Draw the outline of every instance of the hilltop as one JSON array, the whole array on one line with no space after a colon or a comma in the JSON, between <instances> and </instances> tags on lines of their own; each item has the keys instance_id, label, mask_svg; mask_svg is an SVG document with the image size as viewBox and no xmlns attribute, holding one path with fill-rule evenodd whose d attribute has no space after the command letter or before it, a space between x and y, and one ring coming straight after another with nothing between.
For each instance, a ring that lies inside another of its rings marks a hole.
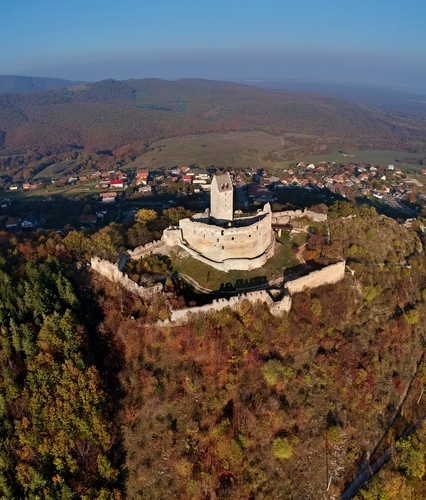
<instances>
[{"instance_id":1,"label":"hilltop","mask_svg":"<svg viewBox=\"0 0 426 500\"><path fill-rule=\"evenodd\" d=\"M0 94L7 93L16 93L51 90L57 88L75 86L86 82L68 80L59 78L37 77L10 75L0 75Z\"/></svg>"}]
</instances>

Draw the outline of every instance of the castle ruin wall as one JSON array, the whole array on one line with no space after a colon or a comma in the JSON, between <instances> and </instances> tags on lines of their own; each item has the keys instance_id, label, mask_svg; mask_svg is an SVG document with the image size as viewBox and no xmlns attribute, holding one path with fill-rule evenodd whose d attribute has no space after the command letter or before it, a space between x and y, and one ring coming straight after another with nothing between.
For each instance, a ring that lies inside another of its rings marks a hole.
<instances>
[{"instance_id":1,"label":"castle ruin wall","mask_svg":"<svg viewBox=\"0 0 426 500\"><path fill-rule=\"evenodd\" d=\"M214 262L223 262L229 259L253 259L262 255L269 249L274 238L273 232L271 228L271 212L267 211L259 214L258 219L249 225L240 227L232 227L224 228L219 226L211 225L189 219L184 219L179 222L179 226L182 232L182 238L184 245L192 249L199 254Z\"/></svg>"},{"instance_id":2,"label":"castle ruin wall","mask_svg":"<svg viewBox=\"0 0 426 500\"><path fill-rule=\"evenodd\" d=\"M266 261L274 255L275 239L273 238L270 246L261 256L251 259L229 259L222 262L217 262L209 259L187 246L182 241L180 244L181 248L185 249L192 257L222 272L228 272L232 270L237 270L248 271L260 268L266 263Z\"/></svg>"},{"instance_id":3,"label":"castle ruin wall","mask_svg":"<svg viewBox=\"0 0 426 500\"><path fill-rule=\"evenodd\" d=\"M127 250L127 253L131 259L139 259L147 255L160 254L166 251L167 246L162 238L161 240L157 240L137 247L133 250Z\"/></svg>"},{"instance_id":4,"label":"castle ruin wall","mask_svg":"<svg viewBox=\"0 0 426 500\"><path fill-rule=\"evenodd\" d=\"M346 262L342 261L335 264L330 265L320 270L312 272L306 276L287 282L284 286L290 296L294 294L302 291L307 288L313 288L329 284L333 284L341 281L344 277Z\"/></svg>"},{"instance_id":5,"label":"castle ruin wall","mask_svg":"<svg viewBox=\"0 0 426 500\"><path fill-rule=\"evenodd\" d=\"M255 292L250 292L236 296L230 297L229 299L223 298L215 300L211 303L200 306L177 310L172 310L170 313L170 322L175 323L181 323L189 320L190 315L195 314L205 314L212 311L220 311L226 307L235 308L245 300L247 300L253 304L259 301L265 303L270 307L273 303L273 301L269 294L265 291L257 291Z\"/></svg>"},{"instance_id":6,"label":"castle ruin wall","mask_svg":"<svg viewBox=\"0 0 426 500\"><path fill-rule=\"evenodd\" d=\"M304 211L300 210L292 210L277 212L272 213L272 224L286 224L290 223L293 219L305 217L310 219L316 222L325 222L327 219L327 214L323 214L306 209Z\"/></svg>"},{"instance_id":7,"label":"castle ruin wall","mask_svg":"<svg viewBox=\"0 0 426 500\"><path fill-rule=\"evenodd\" d=\"M105 260L103 260L98 257L91 258L91 268L109 280L120 285L128 291L144 299L149 299L162 292L163 287L161 284L157 284L151 287L144 287L140 286L119 270L118 265Z\"/></svg>"}]
</instances>

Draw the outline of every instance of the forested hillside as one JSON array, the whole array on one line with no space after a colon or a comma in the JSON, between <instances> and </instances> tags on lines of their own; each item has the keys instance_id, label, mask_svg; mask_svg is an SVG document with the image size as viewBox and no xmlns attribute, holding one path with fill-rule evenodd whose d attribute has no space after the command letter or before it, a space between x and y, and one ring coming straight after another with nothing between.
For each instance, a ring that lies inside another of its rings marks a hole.
<instances>
[{"instance_id":1,"label":"forested hillside","mask_svg":"<svg viewBox=\"0 0 426 500\"><path fill-rule=\"evenodd\" d=\"M410 229L366 206L357 207L345 202L330 207L328 228L322 223L310 223L305 258L324 264L345 258L348 270L342 283L296 294L290 314L274 318L263 304L243 303L240 308L196 317L185 326L160 327L153 324L167 313L167 299L177 307L185 305L187 289L175 276L166 280L169 260L148 258L137 269L147 283L162 279L167 293L147 302L130 294L92 272L86 264L94 254L114 260L123 248L155 238L160 219L131 226L113 224L98 231L10 235L1 232L0 314L1 330L0 362L1 428L1 493L6 498L151 498L210 498L303 499L325 497L328 484L330 497L338 499L366 462L376 460L425 410L426 400L419 397L426 381L424 361L426 285L425 239L419 224ZM425 435L423 427L407 441L399 442L398 453L371 488L359 497L397 499L397 491L407 491L407 498L425 498Z\"/></svg>"},{"instance_id":2,"label":"forested hillside","mask_svg":"<svg viewBox=\"0 0 426 500\"><path fill-rule=\"evenodd\" d=\"M24 247L3 240L0 270L0 497L5 498L22 498L69 499L74 498L111 499L120 497L117 485L118 470L112 466L114 435L110 402L93 359L90 326L86 325L82 307L74 287L65 276L63 266L44 249L34 255L22 254Z\"/></svg>"},{"instance_id":3,"label":"forested hillside","mask_svg":"<svg viewBox=\"0 0 426 500\"><path fill-rule=\"evenodd\" d=\"M17 93L49 90L62 87L69 87L75 85L79 85L85 82L74 81L57 78L39 77L34 77L11 75L0 75L0 94L5 93Z\"/></svg>"},{"instance_id":4,"label":"forested hillside","mask_svg":"<svg viewBox=\"0 0 426 500\"><path fill-rule=\"evenodd\" d=\"M399 118L390 117L352 102L314 94L268 90L224 82L201 80L168 81L152 79L122 81L108 80L74 87L55 89L50 91L0 95L0 151L11 153L25 152L29 149L41 151L45 154L58 150L66 151L71 149L84 148L94 151L114 150L128 145L141 151L146 143L154 139L199 133L238 130L261 130L277 134L285 132L319 133L329 136L356 137L374 139L398 140L420 135L425 131L422 125Z\"/></svg>"}]
</instances>

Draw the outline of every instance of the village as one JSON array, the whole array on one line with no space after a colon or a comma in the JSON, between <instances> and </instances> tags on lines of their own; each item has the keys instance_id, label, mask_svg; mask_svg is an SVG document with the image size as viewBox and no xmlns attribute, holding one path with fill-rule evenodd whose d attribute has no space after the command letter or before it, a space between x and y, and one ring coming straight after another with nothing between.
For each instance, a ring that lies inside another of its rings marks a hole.
<instances>
[{"instance_id":1,"label":"village","mask_svg":"<svg viewBox=\"0 0 426 500\"><path fill-rule=\"evenodd\" d=\"M191 166L162 167L153 169L139 168L105 171L41 181L10 185L0 198L0 227L12 232L31 229L62 229L66 226L79 229L96 226L104 226L112 221L129 223L134 222L134 216L140 208L151 208L158 212L174 206L182 206L195 212L204 210L209 204L209 194L212 177L225 171L229 173L235 187L235 199L234 206L237 211L255 211L266 203L270 203L273 211L307 207L322 203L330 205L337 200L347 199L375 206L378 211L399 218L412 218L417 216L426 202L426 192L422 179L426 174L426 170L408 173L393 165L380 165L350 163L346 165L326 162L306 164L300 161L280 170L268 165L260 165L256 168L241 169ZM73 200L73 207L63 225L51 222L45 209L55 196L56 212L60 209L58 200L62 190L68 201ZM27 194L38 194L42 202L33 205L18 203Z\"/></svg>"}]
</instances>

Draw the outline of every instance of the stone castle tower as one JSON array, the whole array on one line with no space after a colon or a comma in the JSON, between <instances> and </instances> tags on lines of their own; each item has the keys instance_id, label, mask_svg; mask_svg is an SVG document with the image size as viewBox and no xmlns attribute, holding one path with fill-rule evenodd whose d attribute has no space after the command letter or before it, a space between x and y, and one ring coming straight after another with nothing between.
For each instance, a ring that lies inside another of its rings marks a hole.
<instances>
[{"instance_id":1,"label":"stone castle tower","mask_svg":"<svg viewBox=\"0 0 426 500\"><path fill-rule=\"evenodd\" d=\"M211 217L215 223L222 224L233 221L233 185L229 173L214 176L211 185L211 191L210 214Z\"/></svg>"}]
</instances>

